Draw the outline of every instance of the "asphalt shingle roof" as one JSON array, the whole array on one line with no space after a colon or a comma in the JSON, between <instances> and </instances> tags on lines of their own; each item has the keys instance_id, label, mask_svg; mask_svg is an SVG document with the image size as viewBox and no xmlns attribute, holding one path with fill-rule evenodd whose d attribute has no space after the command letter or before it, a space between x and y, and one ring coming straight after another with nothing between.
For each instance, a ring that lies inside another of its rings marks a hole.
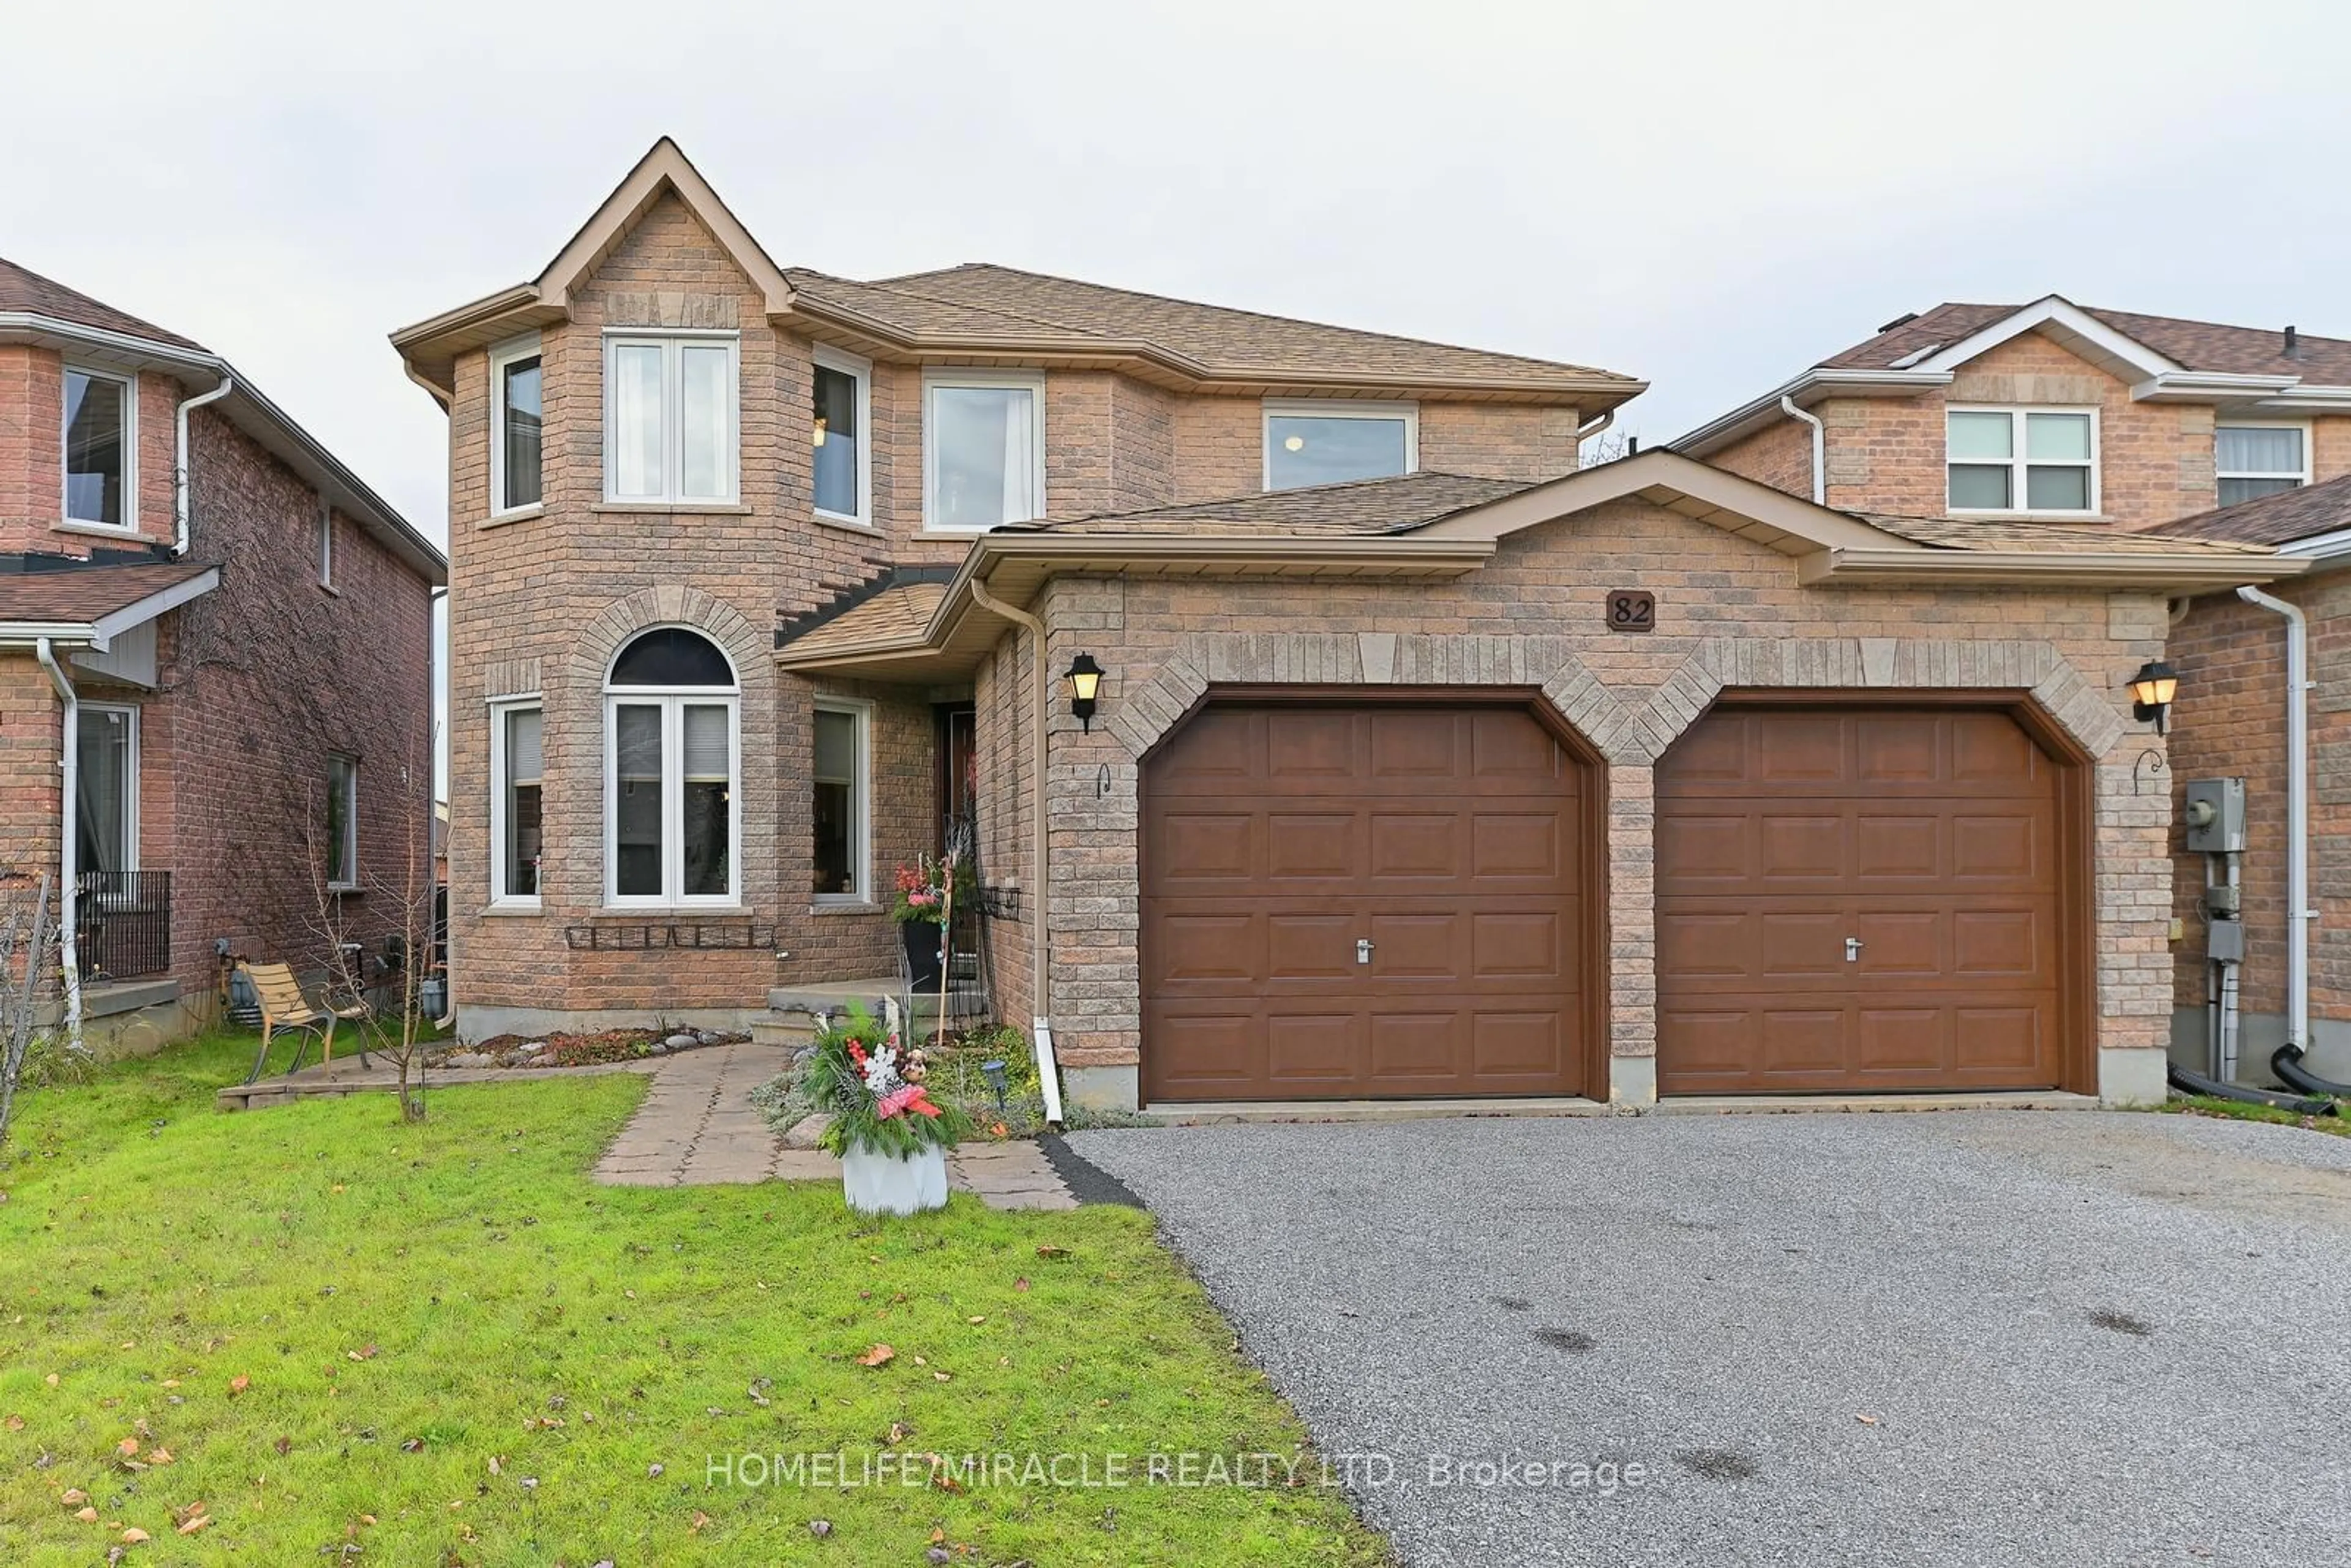
<instances>
[{"instance_id":1,"label":"asphalt shingle roof","mask_svg":"<svg viewBox=\"0 0 2351 1568\"><path fill-rule=\"evenodd\" d=\"M795 267L786 273L794 288L819 306L834 303L911 336L971 335L1023 340L1066 338L1074 345L1146 342L1225 374L1310 368L1341 380L1361 375L1543 382L1567 377L1623 382L1630 392L1642 384L1635 378L1585 366L1465 348L1162 297L989 264L972 265L862 282Z\"/></svg>"},{"instance_id":2,"label":"asphalt shingle roof","mask_svg":"<svg viewBox=\"0 0 2351 1568\"><path fill-rule=\"evenodd\" d=\"M26 312L88 327L114 331L156 342L203 351L201 345L0 257L0 312Z\"/></svg>"},{"instance_id":3,"label":"asphalt shingle roof","mask_svg":"<svg viewBox=\"0 0 2351 1568\"><path fill-rule=\"evenodd\" d=\"M2172 538L2277 546L2351 528L2351 474L2333 479L2238 503L2165 523L2147 532Z\"/></svg>"},{"instance_id":4,"label":"asphalt shingle roof","mask_svg":"<svg viewBox=\"0 0 2351 1568\"><path fill-rule=\"evenodd\" d=\"M1337 537L1404 533L1531 487L1529 482L1421 471L1402 476L1241 495L1224 498L1015 526L1024 529L1134 535Z\"/></svg>"},{"instance_id":5,"label":"asphalt shingle roof","mask_svg":"<svg viewBox=\"0 0 2351 1568\"><path fill-rule=\"evenodd\" d=\"M89 622L214 570L211 565L183 561L99 566L0 573L0 622Z\"/></svg>"},{"instance_id":6,"label":"asphalt shingle roof","mask_svg":"<svg viewBox=\"0 0 2351 1568\"><path fill-rule=\"evenodd\" d=\"M2351 384L2351 340L2299 334L2296 356L2284 355L2283 323L2279 328L2248 328L2083 306L2086 313L2189 370L2220 373L2298 376L2313 384ZM1942 303L1819 362L1822 368L1889 369L1925 350L1949 346L2025 308L2022 305Z\"/></svg>"}]
</instances>

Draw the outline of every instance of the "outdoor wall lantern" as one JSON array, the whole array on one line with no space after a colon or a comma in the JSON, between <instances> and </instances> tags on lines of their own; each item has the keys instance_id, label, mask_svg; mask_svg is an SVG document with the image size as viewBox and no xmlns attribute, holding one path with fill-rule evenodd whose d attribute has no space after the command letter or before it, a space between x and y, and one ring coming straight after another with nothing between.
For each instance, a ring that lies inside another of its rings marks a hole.
<instances>
[{"instance_id":1,"label":"outdoor wall lantern","mask_svg":"<svg viewBox=\"0 0 2351 1568\"><path fill-rule=\"evenodd\" d=\"M1092 717L1096 710L1099 688L1103 671L1090 653L1081 653L1075 657L1067 674L1071 695L1071 712L1081 720L1082 729L1090 733Z\"/></svg>"},{"instance_id":2,"label":"outdoor wall lantern","mask_svg":"<svg viewBox=\"0 0 2351 1568\"><path fill-rule=\"evenodd\" d=\"M2143 664L2131 679L2129 688L2133 698L2135 717L2142 721L2151 721L2158 734L2164 734L2168 712L2175 698L2179 682L2176 671L2165 662L2152 661Z\"/></svg>"}]
</instances>

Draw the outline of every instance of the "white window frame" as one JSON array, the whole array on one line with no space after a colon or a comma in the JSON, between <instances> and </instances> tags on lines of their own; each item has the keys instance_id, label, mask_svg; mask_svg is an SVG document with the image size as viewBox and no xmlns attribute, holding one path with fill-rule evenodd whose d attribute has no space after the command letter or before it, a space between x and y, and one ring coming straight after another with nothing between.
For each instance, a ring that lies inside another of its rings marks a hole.
<instances>
[{"instance_id":1,"label":"white window frame","mask_svg":"<svg viewBox=\"0 0 2351 1568\"><path fill-rule=\"evenodd\" d=\"M855 478L857 510L853 515L835 512L812 504L813 514L821 520L871 530L875 528L872 497L872 424L871 416L872 365L869 360L820 344L812 349L812 365L855 378L854 416L858 426L857 471ZM810 429L813 435L813 373L811 375ZM813 464L810 482L813 497Z\"/></svg>"},{"instance_id":2,"label":"white window frame","mask_svg":"<svg viewBox=\"0 0 2351 1568\"><path fill-rule=\"evenodd\" d=\"M1260 435L1261 455L1260 489L1273 491L1271 423L1277 417L1343 418L1405 423L1405 475L1419 472L1418 431L1419 408L1416 402L1377 400L1318 400L1267 398L1261 401Z\"/></svg>"},{"instance_id":3,"label":"white window frame","mask_svg":"<svg viewBox=\"0 0 2351 1568\"><path fill-rule=\"evenodd\" d=\"M59 444L60 520L67 528L96 531L108 535L138 533L138 376L69 361L61 367L59 387ZM70 408L66 394L65 376L73 374L112 382L124 388L122 506L123 520L118 524L77 517L70 514L70 487L67 481L70 443Z\"/></svg>"},{"instance_id":4,"label":"white window frame","mask_svg":"<svg viewBox=\"0 0 2351 1568\"><path fill-rule=\"evenodd\" d=\"M546 371L540 336L533 332L496 345L489 352L490 464L490 517L495 519L538 512L542 508L545 486L544 417ZM540 361L542 412L541 500L511 507L505 505L506 472L506 370L516 361L536 358Z\"/></svg>"},{"instance_id":5,"label":"white window frame","mask_svg":"<svg viewBox=\"0 0 2351 1568\"><path fill-rule=\"evenodd\" d=\"M126 765L128 782L124 803L124 872L137 872L140 868L140 825L141 765L140 706L132 705L82 701L77 705L86 725L90 715L118 714L123 716L126 727Z\"/></svg>"},{"instance_id":6,"label":"white window frame","mask_svg":"<svg viewBox=\"0 0 2351 1568\"><path fill-rule=\"evenodd\" d=\"M831 712L849 715L854 721L851 845L852 890L845 894L813 894L812 902L817 907L865 905L873 903L871 739L874 705L869 700L822 694L814 699L811 722L810 784L814 789L814 713Z\"/></svg>"},{"instance_id":7,"label":"white window frame","mask_svg":"<svg viewBox=\"0 0 2351 1568\"><path fill-rule=\"evenodd\" d=\"M975 538L992 529L936 522L938 448L934 437L934 393L940 389L1026 389L1033 392L1035 413L1032 444L1032 492L1038 500L1037 518L1047 515L1046 474L1046 378L1042 372L925 371L923 381L924 531ZM1005 523L1036 520L1006 518Z\"/></svg>"},{"instance_id":8,"label":"white window frame","mask_svg":"<svg viewBox=\"0 0 2351 1568\"><path fill-rule=\"evenodd\" d=\"M2231 479L2294 479L2296 488L2308 487L2314 481L2313 474L2314 431L2309 421L2243 419L2231 418L2216 420L2214 444L2216 503L2220 482ZM2302 464L2299 471L2229 470L2219 466L2220 434L2223 429L2292 429L2301 432Z\"/></svg>"},{"instance_id":9,"label":"white window frame","mask_svg":"<svg viewBox=\"0 0 2351 1568\"><path fill-rule=\"evenodd\" d=\"M322 491L319 497L319 528L318 542L319 580L321 586L330 591L334 589L333 568L334 555L333 510L330 500Z\"/></svg>"},{"instance_id":10,"label":"white window frame","mask_svg":"<svg viewBox=\"0 0 2351 1568\"><path fill-rule=\"evenodd\" d=\"M743 815L740 673L719 642L699 627L678 625L716 647L737 676L734 685L724 686L622 686L611 684L609 666L604 689L604 846L603 894L607 909L738 909L743 907ZM662 711L663 758L663 841L664 888L659 894L622 895L617 891L618 849L618 763L617 709L623 706L658 706ZM727 890L718 894L688 894L683 892L684 871L684 706L723 705L727 712L729 739ZM630 637L622 651L647 632L660 628L646 626Z\"/></svg>"},{"instance_id":11,"label":"white window frame","mask_svg":"<svg viewBox=\"0 0 2351 1568\"><path fill-rule=\"evenodd\" d=\"M490 905L500 910L541 910L546 874L545 856L540 857L539 894L516 894L507 891L507 845L508 779L507 774L507 729L510 717L518 712L538 711L542 716L541 820L546 821L546 779L544 758L545 704L536 695L495 700L488 706L490 724Z\"/></svg>"},{"instance_id":12,"label":"white window frame","mask_svg":"<svg viewBox=\"0 0 2351 1568\"><path fill-rule=\"evenodd\" d=\"M1950 402L1946 404L1946 512L1955 516L2023 516L2073 518L2093 517L2102 514L2102 411L2098 405L1981 404ZM2080 467L2081 462L2031 461L2025 456L2028 414L2049 414L2087 417L2089 434L2087 508L2034 508L2028 504L2028 467ZM2010 505L2004 507L1962 508L1949 504L1949 470L1955 466L1998 466L1999 459L1952 459L1949 447L1949 415L1962 413L2003 413L2011 417L2011 454L2005 464L2011 469Z\"/></svg>"},{"instance_id":13,"label":"white window frame","mask_svg":"<svg viewBox=\"0 0 2351 1568\"><path fill-rule=\"evenodd\" d=\"M740 422L741 387L739 332L722 330L656 330L606 329L603 334L603 500L609 506L690 508L699 506L737 506L740 497ZM663 351L662 401L664 485L659 496L621 496L615 492L615 400L611 392L617 351L623 347L656 347ZM729 395L726 408L723 468L726 482L722 494L689 495L681 490L684 439L680 348L688 345L724 345L728 354Z\"/></svg>"},{"instance_id":14,"label":"white window frame","mask_svg":"<svg viewBox=\"0 0 2351 1568\"><path fill-rule=\"evenodd\" d=\"M330 800L335 788L334 764L339 761L348 765L350 783L349 799L344 808L343 841L344 876L339 880L329 875L327 883L329 891L345 893L356 891L360 886L359 873L360 760L354 754L329 751L326 778Z\"/></svg>"}]
</instances>

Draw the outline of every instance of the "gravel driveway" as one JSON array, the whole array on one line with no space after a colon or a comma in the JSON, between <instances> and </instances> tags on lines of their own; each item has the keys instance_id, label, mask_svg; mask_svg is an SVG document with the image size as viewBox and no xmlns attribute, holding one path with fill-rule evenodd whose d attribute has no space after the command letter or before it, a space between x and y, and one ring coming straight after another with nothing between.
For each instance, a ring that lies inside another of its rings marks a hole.
<instances>
[{"instance_id":1,"label":"gravel driveway","mask_svg":"<svg viewBox=\"0 0 2351 1568\"><path fill-rule=\"evenodd\" d=\"M1329 1457L1353 1455L1358 1503L1409 1564L2316 1564L2351 1560L2351 1142L2288 1128L2147 1114L1969 1112L1930 1114L1676 1115L1150 1129L1076 1134L1071 1146L1140 1193Z\"/></svg>"}]
</instances>

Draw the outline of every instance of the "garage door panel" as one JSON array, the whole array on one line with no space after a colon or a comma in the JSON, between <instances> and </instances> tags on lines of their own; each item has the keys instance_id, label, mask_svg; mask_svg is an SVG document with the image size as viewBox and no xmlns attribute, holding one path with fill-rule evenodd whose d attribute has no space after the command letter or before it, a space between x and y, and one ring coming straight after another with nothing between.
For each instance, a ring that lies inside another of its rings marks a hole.
<instances>
[{"instance_id":1,"label":"garage door panel","mask_svg":"<svg viewBox=\"0 0 2351 1568\"><path fill-rule=\"evenodd\" d=\"M1864 1073L1910 1072L1940 1073L1950 1065L1951 1017L1947 1009L1935 1008L1866 1007L1856 1009L1855 1067Z\"/></svg>"},{"instance_id":2,"label":"garage door panel","mask_svg":"<svg viewBox=\"0 0 2351 1568\"><path fill-rule=\"evenodd\" d=\"M1585 833L1583 766L1525 711L1471 702L1426 707L1210 704L1144 765L1144 1071L1148 1096L1165 1100L1576 1093L1583 1091ZM1356 962L1357 939L1373 942L1372 963Z\"/></svg>"},{"instance_id":3,"label":"garage door panel","mask_svg":"<svg viewBox=\"0 0 2351 1568\"><path fill-rule=\"evenodd\" d=\"M1951 821L1953 880L1969 883L2004 883L2035 886L2047 879L2048 862L2046 823L2039 816L2021 810L2008 813L1956 815Z\"/></svg>"},{"instance_id":4,"label":"garage door panel","mask_svg":"<svg viewBox=\"0 0 2351 1568\"><path fill-rule=\"evenodd\" d=\"M1345 917L1319 913L1268 911L1263 917L1263 966L1255 972L1275 982L1312 979L1346 980L1353 966L1353 926Z\"/></svg>"},{"instance_id":5,"label":"garage door panel","mask_svg":"<svg viewBox=\"0 0 2351 1568\"><path fill-rule=\"evenodd\" d=\"M1264 818L1262 869L1265 876L1278 880L1308 879L1352 880L1361 858L1361 818L1353 812L1270 811ZM1237 874L1249 875L1254 869L1245 861Z\"/></svg>"},{"instance_id":6,"label":"garage door panel","mask_svg":"<svg viewBox=\"0 0 2351 1568\"><path fill-rule=\"evenodd\" d=\"M1356 1073L1355 1021L1351 1011L1317 1013L1273 1013L1265 1019L1267 1076L1273 1082L1296 1086L1307 1084L1339 1085L1351 1084Z\"/></svg>"},{"instance_id":7,"label":"garage door panel","mask_svg":"<svg viewBox=\"0 0 2351 1568\"><path fill-rule=\"evenodd\" d=\"M1562 829L1567 825L1557 812L1502 812L1479 810L1471 816L1469 874L1482 884L1527 879L1555 883L1565 868Z\"/></svg>"},{"instance_id":8,"label":"garage door panel","mask_svg":"<svg viewBox=\"0 0 2351 1568\"><path fill-rule=\"evenodd\" d=\"M1939 879L1943 873L1942 819L1931 814L1916 815L1871 814L1859 816L1854 822L1853 875L1862 883Z\"/></svg>"},{"instance_id":9,"label":"garage door panel","mask_svg":"<svg viewBox=\"0 0 2351 1568\"><path fill-rule=\"evenodd\" d=\"M1368 825L1367 874L1374 880L1452 880L1458 876L1462 862L1463 826L1458 812L1372 812Z\"/></svg>"},{"instance_id":10,"label":"garage door panel","mask_svg":"<svg viewBox=\"0 0 2351 1568\"><path fill-rule=\"evenodd\" d=\"M1958 709L1729 709L1705 716L1659 763L1656 895L1660 1089L1666 1093L2051 1086L2059 1077L2058 768L2004 712ZM1844 961L1846 936L1862 942L1856 962Z\"/></svg>"}]
</instances>

